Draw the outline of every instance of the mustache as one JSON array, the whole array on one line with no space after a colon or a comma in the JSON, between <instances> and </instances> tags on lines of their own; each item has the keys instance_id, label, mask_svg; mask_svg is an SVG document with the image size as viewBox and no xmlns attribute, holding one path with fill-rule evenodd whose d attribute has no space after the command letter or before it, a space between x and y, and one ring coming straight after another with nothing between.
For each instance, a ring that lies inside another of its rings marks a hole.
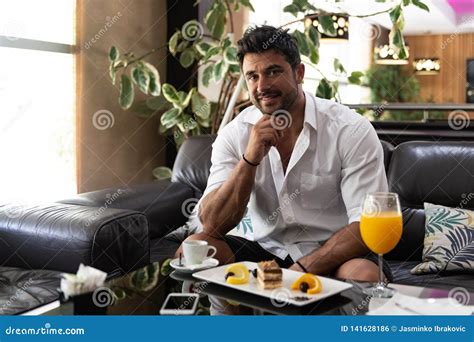
<instances>
[{"instance_id":1,"label":"mustache","mask_svg":"<svg viewBox=\"0 0 474 342\"><path fill-rule=\"evenodd\" d=\"M259 100L264 97L269 96L280 96L281 94L281 92L279 91L268 91L266 92L257 93L256 95L256 98Z\"/></svg>"}]
</instances>

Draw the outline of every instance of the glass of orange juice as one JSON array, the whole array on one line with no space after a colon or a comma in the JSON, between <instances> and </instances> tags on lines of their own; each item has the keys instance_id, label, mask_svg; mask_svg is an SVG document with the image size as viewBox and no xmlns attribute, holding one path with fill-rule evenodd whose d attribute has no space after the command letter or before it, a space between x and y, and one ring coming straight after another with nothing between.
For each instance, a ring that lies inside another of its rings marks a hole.
<instances>
[{"instance_id":1,"label":"glass of orange juice","mask_svg":"<svg viewBox=\"0 0 474 342\"><path fill-rule=\"evenodd\" d=\"M391 298L396 291L385 286L383 270L383 255L391 251L398 243L401 237L403 228L403 223L399 199L397 193L383 192L374 192L366 195L363 205L360 223L360 230L362 239L366 245L370 250L378 255L379 271L379 282L373 287L365 289L364 293L374 297L385 298Z\"/></svg>"}]
</instances>

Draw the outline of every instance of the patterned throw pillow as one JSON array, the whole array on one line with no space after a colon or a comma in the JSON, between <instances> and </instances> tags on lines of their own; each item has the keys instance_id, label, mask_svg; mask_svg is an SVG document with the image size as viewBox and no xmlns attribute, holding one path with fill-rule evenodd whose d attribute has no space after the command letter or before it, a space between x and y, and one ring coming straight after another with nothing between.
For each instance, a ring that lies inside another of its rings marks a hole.
<instances>
[{"instance_id":1,"label":"patterned throw pillow","mask_svg":"<svg viewBox=\"0 0 474 342\"><path fill-rule=\"evenodd\" d=\"M435 273L447 271L453 271L474 272L474 211L456 208L451 208L439 205L424 203L425 215L426 215L425 232L423 256L423 262L418 265L411 270L411 274Z\"/></svg>"}]
</instances>

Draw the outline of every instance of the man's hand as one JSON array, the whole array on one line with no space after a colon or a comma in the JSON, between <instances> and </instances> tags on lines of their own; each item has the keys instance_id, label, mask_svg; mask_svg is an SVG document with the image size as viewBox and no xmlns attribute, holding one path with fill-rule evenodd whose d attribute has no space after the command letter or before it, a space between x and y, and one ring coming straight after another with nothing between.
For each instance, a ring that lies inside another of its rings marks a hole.
<instances>
[{"instance_id":1,"label":"man's hand","mask_svg":"<svg viewBox=\"0 0 474 342\"><path fill-rule=\"evenodd\" d=\"M300 272L304 272L305 274L305 271L301 266L296 263L295 263L288 269L291 270L297 271ZM303 265L305 268L307 267Z\"/></svg>"},{"instance_id":2,"label":"man's hand","mask_svg":"<svg viewBox=\"0 0 474 342\"><path fill-rule=\"evenodd\" d=\"M276 146L280 138L283 137L283 132L275 128L272 123L272 115L264 114L260 120L256 123L252 129L247 147L245 154L245 158L251 162L256 164L260 163L263 158L267 155L271 146Z\"/></svg>"}]
</instances>

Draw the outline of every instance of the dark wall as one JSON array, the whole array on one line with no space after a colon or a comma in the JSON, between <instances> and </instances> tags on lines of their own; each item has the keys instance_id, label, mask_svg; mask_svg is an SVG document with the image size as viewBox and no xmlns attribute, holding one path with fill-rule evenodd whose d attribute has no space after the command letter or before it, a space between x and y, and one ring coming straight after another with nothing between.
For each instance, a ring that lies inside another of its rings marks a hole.
<instances>
[{"instance_id":1,"label":"dark wall","mask_svg":"<svg viewBox=\"0 0 474 342\"><path fill-rule=\"evenodd\" d=\"M195 2L194 0L167 0L167 40L178 30L182 28L183 24L192 19L198 19L199 6L193 6ZM180 65L179 60L169 53L168 52L167 63L167 83L174 85L176 89L186 91L197 84L197 76L193 70L193 67L188 68L184 68ZM166 138L166 164L168 167L172 167L175 159L177 150L172 135Z\"/></svg>"}]
</instances>

